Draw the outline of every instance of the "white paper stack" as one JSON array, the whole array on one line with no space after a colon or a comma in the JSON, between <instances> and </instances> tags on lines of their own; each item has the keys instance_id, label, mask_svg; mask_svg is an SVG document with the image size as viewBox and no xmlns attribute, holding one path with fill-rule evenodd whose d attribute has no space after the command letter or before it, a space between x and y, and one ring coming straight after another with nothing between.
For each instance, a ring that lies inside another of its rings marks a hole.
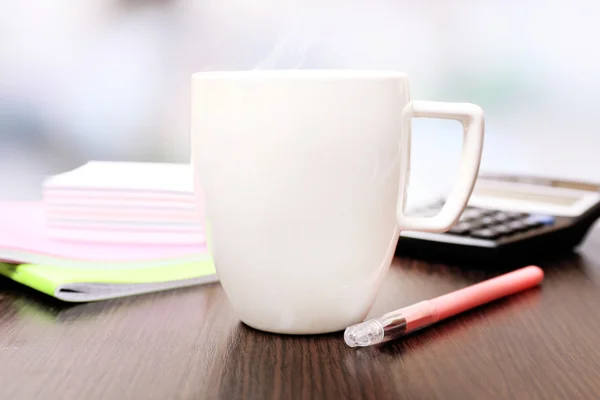
<instances>
[{"instance_id":1,"label":"white paper stack","mask_svg":"<svg viewBox=\"0 0 600 400\"><path fill-rule=\"evenodd\" d=\"M193 192L193 178L190 164L185 164L93 161L71 171L51 177L45 181L43 189L46 218L47 233L51 238L91 242L177 244L204 243L203 215Z\"/></svg>"}]
</instances>

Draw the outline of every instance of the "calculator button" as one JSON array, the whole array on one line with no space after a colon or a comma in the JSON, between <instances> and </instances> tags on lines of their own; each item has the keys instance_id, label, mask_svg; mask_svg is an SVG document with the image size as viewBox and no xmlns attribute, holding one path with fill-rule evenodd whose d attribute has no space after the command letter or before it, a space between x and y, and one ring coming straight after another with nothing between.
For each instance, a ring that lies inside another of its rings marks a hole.
<instances>
[{"instance_id":1,"label":"calculator button","mask_svg":"<svg viewBox=\"0 0 600 400\"><path fill-rule=\"evenodd\" d=\"M495 213L492 218L493 218L495 223L502 223L514 218L511 214L504 212L497 212L499 213Z\"/></svg>"},{"instance_id":2,"label":"calculator button","mask_svg":"<svg viewBox=\"0 0 600 400\"><path fill-rule=\"evenodd\" d=\"M482 225L488 225L492 224L496 222L495 218L491 216L484 216L486 217L482 217L479 221Z\"/></svg>"},{"instance_id":3,"label":"calculator button","mask_svg":"<svg viewBox=\"0 0 600 400\"><path fill-rule=\"evenodd\" d=\"M470 236L472 236L478 238L488 239L492 239L498 236L499 235L497 231L492 229L479 229L481 230L476 230L472 232L471 232Z\"/></svg>"},{"instance_id":4,"label":"calculator button","mask_svg":"<svg viewBox=\"0 0 600 400\"><path fill-rule=\"evenodd\" d=\"M525 223L519 220L514 220L516 221L512 221L506 224L511 230L511 231L516 232L523 231L528 229L528 225Z\"/></svg>"},{"instance_id":5,"label":"calculator button","mask_svg":"<svg viewBox=\"0 0 600 400\"><path fill-rule=\"evenodd\" d=\"M544 225L542 223L534 219L529 218L525 218L520 221L524 224L530 229L539 227Z\"/></svg>"},{"instance_id":6,"label":"calculator button","mask_svg":"<svg viewBox=\"0 0 600 400\"><path fill-rule=\"evenodd\" d=\"M487 228L486 224L485 224L480 220L472 220L465 223L470 226L470 230L476 230L480 229Z\"/></svg>"},{"instance_id":7,"label":"calculator button","mask_svg":"<svg viewBox=\"0 0 600 400\"><path fill-rule=\"evenodd\" d=\"M486 214L486 211L481 209L473 208L467 208L463 213L459 219L459 221L466 221L475 219L480 218Z\"/></svg>"},{"instance_id":8,"label":"calculator button","mask_svg":"<svg viewBox=\"0 0 600 400\"><path fill-rule=\"evenodd\" d=\"M472 229L472 225L467 223L458 223L449 230L450 233L457 234L461 235L466 234Z\"/></svg>"},{"instance_id":9,"label":"calculator button","mask_svg":"<svg viewBox=\"0 0 600 400\"><path fill-rule=\"evenodd\" d=\"M532 215L527 218L528 224L547 225L553 225L556 219L554 216L544 215Z\"/></svg>"},{"instance_id":10,"label":"calculator button","mask_svg":"<svg viewBox=\"0 0 600 400\"><path fill-rule=\"evenodd\" d=\"M498 225L493 228L499 236L502 236L510 234L510 233L514 231L509 227L506 225Z\"/></svg>"},{"instance_id":11,"label":"calculator button","mask_svg":"<svg viewBox=\"0 0 600 400\"><path fill-rule=\"evenodd\" d=\"M484 211L482 209L475 207L467 207L464 213L465 214L470 217L477 217L483 214Z\"/></svg>"}]
</instances>

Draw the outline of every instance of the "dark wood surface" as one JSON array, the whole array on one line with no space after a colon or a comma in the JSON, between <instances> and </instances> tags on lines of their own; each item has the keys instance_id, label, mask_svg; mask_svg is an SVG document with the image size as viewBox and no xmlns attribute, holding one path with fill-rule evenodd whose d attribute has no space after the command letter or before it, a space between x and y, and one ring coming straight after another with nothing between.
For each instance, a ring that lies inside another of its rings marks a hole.
<instances>
[{"instance_id":1,"label":"dark wood surface","mask_svg":"<svg viewBox=\"0 0 600 400\"><path fill-rule=\"evenodd\" d=\"M344 345L341 333L310 337L279 336L255 331L237 322L219 284L96 303L69 306L37 294L5 279L0 280L0 399L388 399L600 399L600 232L597 228L578 252L542 263L547 275L542 287L496 302L434 326L406 338L379 347L351 349ZM375 315L482 280L499 273L482 269L437 264L405 259L396 259L371 314Z\"/></svg>"}]
</instances>

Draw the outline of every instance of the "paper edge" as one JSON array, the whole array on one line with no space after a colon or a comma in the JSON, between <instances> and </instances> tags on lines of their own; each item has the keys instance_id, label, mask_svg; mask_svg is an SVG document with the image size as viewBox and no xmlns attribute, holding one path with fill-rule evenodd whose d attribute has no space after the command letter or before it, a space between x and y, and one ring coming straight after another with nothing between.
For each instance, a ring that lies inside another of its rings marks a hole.
<instances>
[{"instance_id":1,"label":"paper edge","mask_svg":"<svg viewBox=\"0 0 600 400\"><path fill-rule=\"evenodd\" d=\"M116 269L127 268L143 268L166 267L174 264L191 263L210 260L211 256L207 253L194 254L192 253L176 257L161 259L141 259L129 261L125 260L115 260L93 261L63 258L50 255L41 255L21 250L5 249L0 249L0 262L4 262L10 264L28 264L51 265L69 268L112 268Z\"/></svg>"},{"instance_id":2,"label":"paper edge","mask_svg":"<svg viewBox=\"0 0 600 400\"><path fill-rule=\"evenodd\" d=\"M214 274L193 278L173 281L153 282L132 284L130 283L120 283L116 284L97 282L82 282L66 283L57 285L54 292L54 297L66 302L85 302L98 301L126 297L175 289L219 282L218 276ZM90 291L94 287L103 287L116 290L109 290L105 292L106 294ZM64 290L76 290L76 292L64 292ZM88 289L87 293L84 289Z\"/></svg>"}]
</instances>

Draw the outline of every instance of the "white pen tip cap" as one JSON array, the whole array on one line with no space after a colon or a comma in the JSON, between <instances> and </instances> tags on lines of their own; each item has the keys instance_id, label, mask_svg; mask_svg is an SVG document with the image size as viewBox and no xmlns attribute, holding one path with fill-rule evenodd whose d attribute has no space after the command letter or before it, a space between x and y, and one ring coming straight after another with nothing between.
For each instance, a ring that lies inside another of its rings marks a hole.
<instances>
[{"instance_id":1,"label":"white pen tip cap","mask_svg":"<svg viewBox=\"0 0 600 400\"><path fill-rule=\"evenodd\" d=\"M350 347L363 347L373 345L381 342L384 337L384 328L380 322L376 320L369 320L346 328L344 334L344 339L346 344Z\"/></svg>"}]
</instances>

